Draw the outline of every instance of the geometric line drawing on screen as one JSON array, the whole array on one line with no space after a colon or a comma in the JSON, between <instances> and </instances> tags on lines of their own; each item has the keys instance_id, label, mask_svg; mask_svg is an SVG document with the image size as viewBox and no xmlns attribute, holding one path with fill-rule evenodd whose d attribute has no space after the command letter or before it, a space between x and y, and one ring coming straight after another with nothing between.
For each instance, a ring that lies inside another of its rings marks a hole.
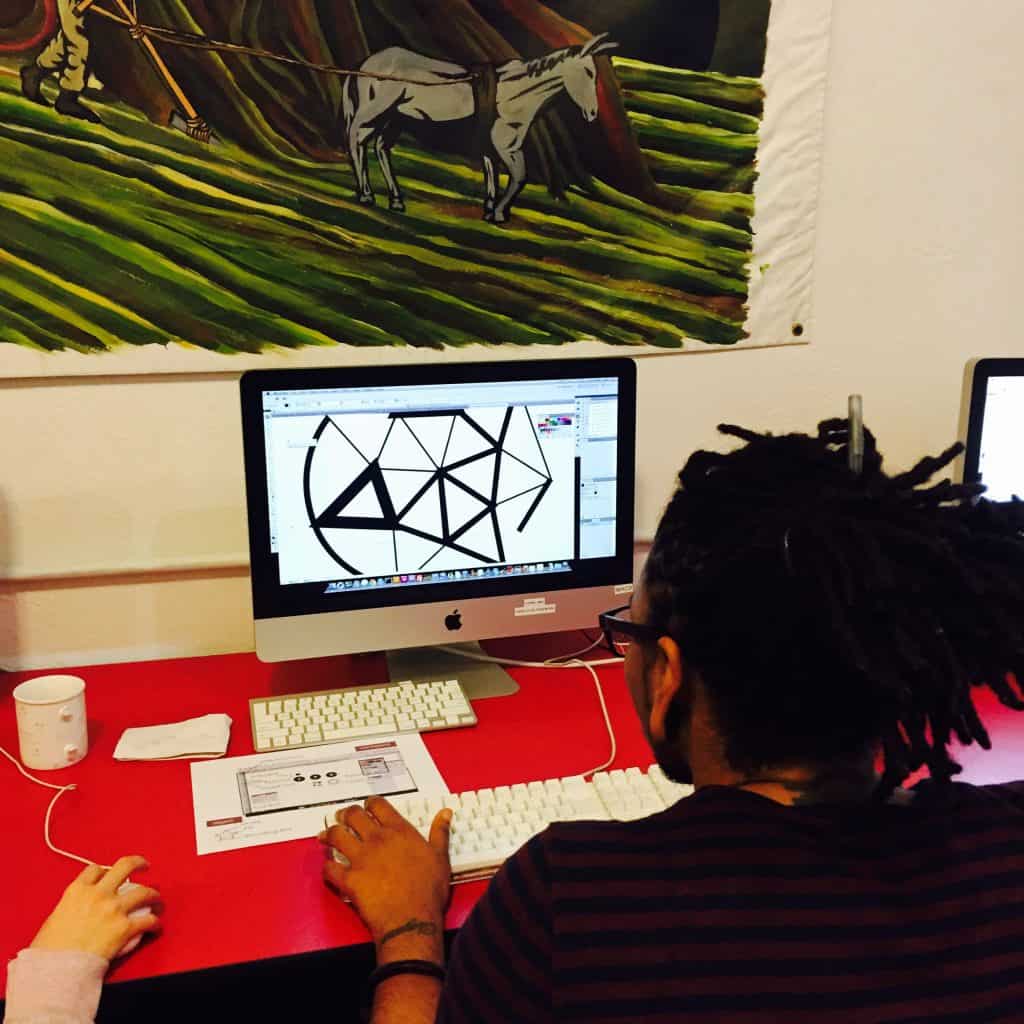
<instances>
[{"instance_id":1,"label":"geometric line drawing on screen","mask_svg":"<svg viewBox=\"0 0 1024 1024\"><path fill-rule=\"evenodd\" d=\"M390 533L394 572L423 571L443 552L456 552L482 566L506 560L501 519L520 533L526 530L554 481L527 405L503 408L427 410L363 415L325 416L316 428L306 454L303 476L303 495L309 524L323 550L339 565L353 575L393 571L380 565L367 569L359 541L363 531ZM515 509L514 519L498 514Z\"/></svg>"}]
</instances>

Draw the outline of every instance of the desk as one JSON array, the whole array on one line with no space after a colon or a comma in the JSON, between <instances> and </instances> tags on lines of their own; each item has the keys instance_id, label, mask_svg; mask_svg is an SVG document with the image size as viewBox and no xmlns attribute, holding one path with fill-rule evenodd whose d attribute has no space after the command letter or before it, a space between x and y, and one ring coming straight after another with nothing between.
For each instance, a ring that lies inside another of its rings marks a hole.
<instances>
[{"instance_id":1,"label":"desk","mask_svg":"<svg viewBox=\"0 0 1024 1024\"><path fill-rule=\"evenodd\" d=\"M196 853L188 761L115 763L111 753L124 728L169 722L222 711L234 719L227 757L253 753L247 702L250 697L336 687L339 658L265 666L252 653L62 670L85 678L91 749L85 759L69 769L35 774L48 782L78 785L55 805L51 834L55 846L107 863L125 853L143 853L152 865L144 880L160 889L165 899L164 934L112 968L111 982L144 979L368 943L368 934L354 912L324 886L321 876L323 850L314 838L198 857ZM584 670L511 669L521 688L516 696L476 701L477 727L424 734L424 739L451 791L581 773L602 764L610 749L591 676ZM0 981L5 981L7 960L28 943L64 886L79 872L80 865L50 852L43 841L43 817L52 793L23 779L6 759L0 758L5 829L0 854L5 890L0 925ZM617 665L599 669L618 744L615 767L645 766L652 760ZM0 676L0 745L18 756L12 688L33 673ZM486 882L456 886L446 925L458 929L484 889ZM575 633L542 647L544 657L586 646ZM507 656L523 657L524 644L502 647ZM385 680L382 658L378 676L364 682Z\"/></svg>"},{"instance_id":2,"label":"desk","mask_svg":"<svg viewBox=\"0 0 1024 1024\"><path fill-rule=\"evenodd\" d=\"M366 944L369 936L353 911L326 889L321 880L322 848L312 839L196 857L188 762L116 763L111 754L123 728L167 722L213 712L227 712L234 720L228 756L252 753L247 698L337 686L334 659L270 666L245 654L84 668L74 671L86 680L91 749L86 759L70 769L39 774L48 782L75 782L80 788L60 798L51 828L55 845L107 862L124 853L144 852L153 865L147 877L166 896L165 934L115 966L109 978L114 982L156 978ZM582 670L511 669L522 689L518 695L477 702L478 727L425 734L424 740L452 791L586 772L606 760L609 745L590 675ZM5 760L0 764L5 824L0 863L6 891L0 925L0 966L30 939L63 888L80 868L45 849L42 833L43 816L51 794L21 778ZM1024 715L1006 710L985 690L979 692L978 707L993 736L993 752L972 748L958 752L966 780L981 784L1024 777ZM615 767L649 764L650 755L617 666L599 669L618 743ZM28 674L0 677L0 745L17 754L16 730L10 690ZM450 930L460 927L486 883L456 886L446 924ZM563 638L539 657L575 648ZM522 644L505 648L506 655L521 654Z\"/></svg>"}]
</instances>

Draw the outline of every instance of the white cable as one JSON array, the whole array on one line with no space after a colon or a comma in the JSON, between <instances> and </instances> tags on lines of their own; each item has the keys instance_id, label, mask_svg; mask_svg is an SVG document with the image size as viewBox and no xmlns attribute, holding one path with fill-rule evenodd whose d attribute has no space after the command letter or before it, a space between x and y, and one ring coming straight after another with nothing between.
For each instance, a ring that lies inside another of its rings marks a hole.
<instances>
[{"instance_id":1,"label":"white cable","mask_svg":"<svg viewBox=\"0 0 1024 1024\"><path fill-rule=\"evenodd\" d=\"M556 663L562 660L577 658L588 653L596 647L600 645L603 637L599 637L582 650L570 654L549 659L544 663Z\"/></svg>"},{"instance_id":2,"label":"white cable","mask_svg":"<svg viewBox=\"0 0 1024 1024\"><path fill-rule=\"evenodd\" d=\"M538 668L585 668L592 676L610 741L611 752L609 758L603 764L582 774L588 777L608 767L614 762L617 752L617 743L598 675L592 666L618 664L622 662L622 658L615 658L592 660L583 660L577 656L593 649L600 641L598 640L575 655L567 655L562 658L554 658L541 662L532 662L498 658L466 651L455 646L440 645L439 649L471 660L501 665Z\"/></svg>"},{"instance_id":3,"label":"white cable","mask_svg":"<svg viewBox=\"0 0 1024 1024\"><path fill-rule=\"evenodd\" d=\"M29 774L18 760L0 745L0 752L12 762L22 775L34 783L57 791L49 803L44 820L44 837L47 847L52 851L58 854L87 865L97 863L57 847L52 843L50 835L50 822L53 809L58 799L67 791L77 789L76 784L58 785L43 781ZM105 870L109 870L109 866L101 865Z\"/></svg>"},{"instance_id":4,"label":"white cable","mask_svg":"<svg viewBox=\"0 0 1024 1024\"><path fill-rule=\"evenodd\" d=\"M564 655L549 659L543 662L526 661L495 657L464 650L456 646L444 645L438 645L436 649L457 655L470 660L496 664L506 666L541 668L578 667L576 664L560 660L564 658L575 659L576 655ZM622 658L588 659L584 664L594 666L602 666L622 663ZM585 650L590 650L598 641Z\"/></svg>"},{"instance_id":5,"label":"white cable","mask_svg":"<svg viewBox=\"0 0 1024 1024\"><path fill-rule=\"evenodd\" d=\"M468 659L499 664L513 664L518 666L550 668L565 667L584 667L589 671L594 681L611 745L611 754L607 761L591 771L582 774L589 777L614 763L617 751L616 740L598 676L591 666L621 663L622 658L615 658L586 661L580 660L579 655L587 653L601 643L601 637L586 648L574 654L550 659L540 663L526 662L517 662L464 651L458 648L446 646L442 648L452 653L456 653ZM490 871L452 880L451 885L463 884L489 879L495 872Z\"/></svg>"},{"instance_id":6,"label":"white cable","mask_svg":"<svg viewBox=\"0 0 1024 1024\"><path fill-rule=\"evenodd\" d=\"M600 765L584 773L584 776L591 777L596 773L608 768L614 761L617 754L617 742L608 712L602 688L596 671L591 667L591 663L580 659L575 658L573 662L567 662L565 666L574 665L585 668L589 671L593 679L597 693L602 713L609 736L611 751L608 759ZM617 661L621 659L608 659Z\"/></svg>"},{"instance_id":7,"label":"white cable","mask_svg":"<svg viewBox=\"0 0 1024 1024\"><path fill-rule=\"evenodd\" d=\"M617 743L599 678L593 667L621 663L621 658L583 660L580 656L594 649L600 642L600 638L581 651L549 659L543 662L532 662L497 658L465 651L457 647L444 645L438 648L467 659L495 664L537 668L585 668L593 679L602 713L610 741L611 752L609 758L599 766L582 774L589 777L613 764L617 753ZM0 745L0 752L11 761L21 774L34 783L57 791L48 805L44 821L44 840L51 851L89 866L96 862L62 849L53 844L50 835L50 825L53 809L58 799L66 792L77 788L76 784L60 785L45 782L29 774L18 760ZM101 865L106 871L110 866Z\"/></svg>"}]
</instances>

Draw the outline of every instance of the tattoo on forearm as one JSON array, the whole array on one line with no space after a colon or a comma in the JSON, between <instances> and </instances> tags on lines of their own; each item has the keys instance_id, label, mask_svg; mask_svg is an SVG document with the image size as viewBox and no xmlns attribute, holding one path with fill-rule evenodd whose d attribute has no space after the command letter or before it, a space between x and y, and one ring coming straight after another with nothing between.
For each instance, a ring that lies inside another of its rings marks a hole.
<instances>
[{"instance_id":1,"label":"tattoo on forearm","mask_svg":"<svg viewBox=\"0 0 1024 1024\"><path fill-rule=\"evenodd\" d=\"M436 935L438 930L436 925L432 923L412 919L397 928L396 928L382 936L380 943L382 946L392 939L404 934L411 933L416 933L425 936L432 937Z\"/></svg>"}]
</instances>

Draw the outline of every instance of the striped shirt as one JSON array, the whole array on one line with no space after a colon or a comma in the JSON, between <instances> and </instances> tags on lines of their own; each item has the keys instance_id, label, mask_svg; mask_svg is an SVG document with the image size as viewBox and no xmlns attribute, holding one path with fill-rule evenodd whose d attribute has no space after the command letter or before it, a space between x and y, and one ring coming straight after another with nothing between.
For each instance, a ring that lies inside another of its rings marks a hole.
<instances>
[{"instance_id":1,"label":"striped shirt","mask_svg":"<svg viewBox=\"0 0 1024 1024\"><path fill-rule=\"evenodd\" d=\"M571 1021L659 1024L682 1022L820 1024L824 1021L972 1024L988 1021L1024 1021L1024 784L936 786L926 782L916 787L910 805L826 805L787 807L748 791L716 786L703 788L664 812L633 822L579 822L554 825L507 861L456 938L437 1020L442 1024Z\"/></svg>"}]
</instances>

